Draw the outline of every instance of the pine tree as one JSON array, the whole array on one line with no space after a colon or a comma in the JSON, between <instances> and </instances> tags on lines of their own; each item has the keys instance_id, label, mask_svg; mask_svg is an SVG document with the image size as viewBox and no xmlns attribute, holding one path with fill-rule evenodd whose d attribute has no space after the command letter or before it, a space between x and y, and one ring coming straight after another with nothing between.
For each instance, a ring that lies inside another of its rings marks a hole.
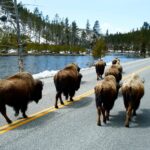
<instances>
[{"instance_id":1,"label":"pine tree","mask_svg":"<svg viewBox=\"0 0 150 150\"><path fill-rule=\"evenodd\" d=\"M65 32L64 30L65 34L64 37L65 35L65 41L64 41L66 45L70 45L69 44L70 39L69 41L70 37L69 25L69 21L67 17L65 20Z\"/></svg>"},{"instance_id":2,"label":"pine tree","mask_svg":"<svg viewBox=\"0 0 150 150\"><path fill-rule=\"evenodd\" d=\"M78 29L77 25L75 21L72 22L71 31L71 45L76 45L78 41Z\"/></svg>"},{"instance_id":3,"label":"pine tree","mask_svg":"<svg viewBox=\"0 0 150 150\"><path fill-rule=\"evenodd\" d=\"M100 35L100 27L99 22L100 21L96 20L93 27L93 31L96 35L98 38Z\"/></svg>"},{"instance_id":4,"label":"pine tree","mask_svg":"<svg viewBox=\"0 0 150 150\"><path fill-rule=\"evenodd\" d=\"M86 30L87 36L90 32L90 25L89 20L87 20L86 26Z\"/></svg>"},{"instance_id":5,"label":"pine tree","mask_svg":"<svg viewBox=\"0 0 150 150\"><path fill-rule=\"evenodd\" d=\"M83 30L81 34L81 40L80 38L81 44L82 47L87 47L87 42L86 38L87 36L85 31Z\"/></svg>"}]
</instances>

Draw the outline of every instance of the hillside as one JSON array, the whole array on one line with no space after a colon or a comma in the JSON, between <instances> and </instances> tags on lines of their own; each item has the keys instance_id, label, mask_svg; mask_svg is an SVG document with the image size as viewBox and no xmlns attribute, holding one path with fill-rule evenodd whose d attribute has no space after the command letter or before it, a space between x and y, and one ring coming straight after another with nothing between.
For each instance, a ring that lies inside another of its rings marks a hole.
<instances>
[{"instance_id":1,"label":"hillside","mask_svg":"<svg viewBox=\"0 0 150 150\"><path fill-rule=\"evenodd\" d=\"M61 46L60 49L61 48L65 49L66 47L68 48L72 47L73 49L84 48L90 48L91 44L94 39L96 33L89 29L78 29L77 24L74 20L70 25L69 23L69 19L67 18L63 19L59 18L58 14L57 13L53 20L50 20L48 16L44 17L37 7L34 11L33 13L32 13L20 3L17 5L19 17L19 22L21 38L21 42L22 44L27 46L26 49L29 50L34 50L38 48L39 46L43 45L41 49L52 49L55 44L55 47ZM0 24L0 49L3 50L13 49L17 48L17 33L16 16L13 1L11 0L6 1L8 2L0 2L1 3L0 8L0 18L4 17L2 16L6 16L8 20L2 21L2 19L1 18ZM66 46L63 48L62 46Z\"/></svg>"},{"instance_id":2,"label":"hillside","mask_svg":"<svg viewBox=\"0 0 150 150\"><path fill-rule=\"evenodd\" d=\"M15 12L13 0L6 0L8 1L1 0L0 3L0 54L4 52L4 53L9 51L10 49L12 53L14 49L18 49L18 45L22 47L25 53L31 53L33 52L38 54L41 53L59 53L74 54L87 53L87 50L93 50L92 53L98 55L104 54L107 49L123 51L129 51L143 54L145 55L146 53L150 54L150 25L148 22L144 22L142 27L138 29L134 29L127 33L123 33L110 34L107 31L106 35L101 35L99 31L100 27L99 23L96 19L93 29L90 29L88 21L85 29L79 29L76 22L74 21L70 23L68 18L60 18L58 14L55 15L53 19L50 19L48 15L47 16L43 16L42 12L36 7L32 14L23 4L19 3L17 6L19 16L20 36L20 44L18 44L18 40L16 20L16 12Z\"/></svg>"}]
</instances>

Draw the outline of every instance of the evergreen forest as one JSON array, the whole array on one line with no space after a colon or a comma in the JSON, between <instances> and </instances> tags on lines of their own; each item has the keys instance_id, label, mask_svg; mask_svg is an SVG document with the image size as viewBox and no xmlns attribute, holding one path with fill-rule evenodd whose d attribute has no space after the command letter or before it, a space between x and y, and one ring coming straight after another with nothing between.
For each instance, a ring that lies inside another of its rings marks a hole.
<instances>
[{"instance_id":1,"label":"evergreen forest","mask_svg":"<svg viewBox=\"0 0 150 150\"><path fill-rule=\"evenodd\" d=\"M127 33L121 33L109 34L109 30L104 35L100 31L100 24L98 20L96 20L92 28L88 19L85 25L85 29L80 29L78 26L76 21L70 22L68 17L62 18L57 14L51 19L48 15L44 16L42 12L36 6L33 12L30 12L21 2L17 6L19 17L20 33L21 45L25 53L29 53L29 51L34 51L34 54L45 53L60 53L62 52L68 54L72 54L91 53L95 56L101 56L105 54L109 50L125 52L125 51L139 53L143 55L150 54L150 25L148 22L144 22L142 26L137 29L132 29ZM0 0L0 10L2 15L0 17L0 54L6 53L10 49L18 49L18 41L16 21L16 17L13 0Z\"/></svg>"}]
</instances>

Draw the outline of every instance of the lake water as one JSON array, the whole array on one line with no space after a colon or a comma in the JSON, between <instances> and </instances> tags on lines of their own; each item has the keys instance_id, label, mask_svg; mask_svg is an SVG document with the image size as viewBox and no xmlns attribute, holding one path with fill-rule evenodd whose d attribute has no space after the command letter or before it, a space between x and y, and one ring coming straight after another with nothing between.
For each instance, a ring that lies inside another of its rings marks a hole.
<instances>
[{"instance_id":1,"label":"lake water","mask_svg":"<svg viewBox=\"0 0 150 150\"><path fill-rule=\"evenodd\" d=\"M53 55L42 55L40 56L24 56L24 65L25 71L27 71L33 74L37 74L41 76L46 77L51 74L53 74L57 71L63 68L68 64L73 62L78 64L81 68L87 68L91 66L93 63L99 59L94 57L90 55L82 56L71 56ZM16 73L19 69L18 68L18 57L16 56L0 56L0 78L4 78L11 75ZM105 62L108 63L110 62L116 57L120 58L121 62L133 61L141 58L136 56L132 54L111 53L110 53L109 53L104 57L103 58Z\"/></svg>"}]
</instances>

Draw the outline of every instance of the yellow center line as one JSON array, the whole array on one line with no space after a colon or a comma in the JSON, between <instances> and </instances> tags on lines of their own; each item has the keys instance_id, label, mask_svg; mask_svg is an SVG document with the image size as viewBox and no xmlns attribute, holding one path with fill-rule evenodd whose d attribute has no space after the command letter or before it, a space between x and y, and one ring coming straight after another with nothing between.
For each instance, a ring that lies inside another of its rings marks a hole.
<instances>
[{"instance_id":1,"label":"yellow center line","mask_svg":"<svg viewBox=\"0 0 150 150\"><path fill-rule=\"evenodd\" d=\"M28 118L24 119L25 118L17 120L11 123L12 124L7 124L3 126L0 127L0 134L2 134L8 132L8 131L18 127L32 121L45 115L51 112L53 112L57 110L54 106L52 107L50 107L38 112L31 115ZM78 96L74 97L75 102L76 101L79 101L84 98L88 96L93 94L94 93L94 89L92 89ZM144 67L136 71L133 72L135 73L139 73L144 71L150 69L150 66L145 66L147 67ZM63 107L72 103L73 102L68 101L64 101L64 105L60 105L59 103L58 107L60 108L64 108ZM129 78L129 76L133 73L129 74L125 76L124 76L122 80L124 80L128 78Z\"/></svg>"}]
</instances>

